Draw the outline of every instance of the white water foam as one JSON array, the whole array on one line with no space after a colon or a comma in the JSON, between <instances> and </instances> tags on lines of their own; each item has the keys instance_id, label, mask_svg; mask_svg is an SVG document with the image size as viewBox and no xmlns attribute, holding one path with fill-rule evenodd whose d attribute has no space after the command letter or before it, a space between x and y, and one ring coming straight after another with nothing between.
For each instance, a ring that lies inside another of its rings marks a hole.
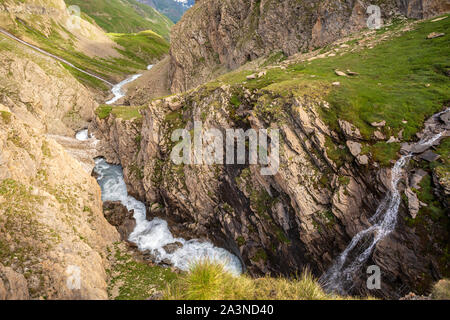
<instances>
[{"instance_id":1,"label":"white water foam","mask_svg":"<svg viewBox=\"0 0 450 320\"><path fill-rule=\"evenodd\" d=\"M123 86L129 83L134 81L143 75L141 74L137 74L131 76L117 84L113 86L111 90L114 96L114 97L105 103L109 105L112 104L116 102L125 96L126 94L122 89Z\"/></svg>"},{"instance_id":2,"label":"white water foam","mask_svg":"<svg viewBox=\"0 0 450 320\"><path fill-rule=\"evenodd\" d=\"M76 134L75 138L80 141L86 141L91 138L90 137L88 133L88 129L85 129L78 131Z\"/></svg>"},{"instance_id":3,"label":"white water foam","mask_svg":"<svg viewBox=\"0 0 450 320\"><path fill-rule=\"evenodd\" d=\"M242 273L242 266L239 259L234 255L224 249L216 247L211 243L198 240L191 240L187 241L182 238L174 238L169 229L166 221L159 218L155 218L150 221L146 220L146 207L143 203L128 195L126 185L123 178L123 172L120 166L108 164L102 157L95 160L95 171L98 175L97 180L102 190L102 201L119 201L130 210L134 210L134 217L136 221L136 227L128 239L135 243L141 251L149 250L156 258L156 262L160 262L166 258L176 267L182 270L188 270L193 263L200 260L207 259L218 262L223 264L225 269L233 274L238 275ZM180 242L182 246L171 254L165 251L164 246L175 242Z\"/></svg>"}]
</instances>

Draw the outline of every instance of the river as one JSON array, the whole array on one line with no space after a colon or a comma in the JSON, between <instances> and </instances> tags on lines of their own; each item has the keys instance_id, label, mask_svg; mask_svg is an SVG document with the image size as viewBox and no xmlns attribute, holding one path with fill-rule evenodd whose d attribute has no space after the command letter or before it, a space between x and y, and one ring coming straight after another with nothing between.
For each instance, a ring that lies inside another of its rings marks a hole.
<instances>
[{"instance_id":1,"label":"river","mask_svg":"<svg viewBox=\"0 0 450 320\"><path fill-rule=\"evenodd\" d=\"M129 241L135 243L140 251L149 251L154 257L156 262L169 261L174 266L182 270L188 270L193 263L206 259L223 264L224 269L235 275L242 274L242 266L239 258L222 248L216 247L210 242L196 239L190 240L186 240L182 238L175 238L170 231L168 224L165 220L156 217L149 221L146 218L146 207L144 203L136 199L128 194L126 184L124 180L122 167L117 165L108 164L104 158L96 158L94 171L98 174L97 180L102 190L102 201L120 201L129 211L134 210L134 218L136 221L136 227L129 237ZM124 96L123 86L135 80L142 75L138 74L129 77L112 88L113 98L105 103L112 104L116 102ZM76 132L76 138L81 141L85 141L96 138L90 136L87 129ZM164 246L177 243L180 247L174 251L167 252ZM149 70L153 65L148 65Z\"/></svg>"}]
</instances>

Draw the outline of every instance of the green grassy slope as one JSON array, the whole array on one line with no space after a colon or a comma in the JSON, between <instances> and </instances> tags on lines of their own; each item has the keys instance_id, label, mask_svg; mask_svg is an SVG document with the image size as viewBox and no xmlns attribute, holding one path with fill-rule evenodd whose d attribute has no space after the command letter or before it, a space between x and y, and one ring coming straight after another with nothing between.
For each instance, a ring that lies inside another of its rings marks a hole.
<instances>
[{"instance_id":1,"label":"green grassy slope","mask_svg":"<svg viewBox=\"0 0 450 320\"><path fill-rule=\"evenodd\" d=\"M382 129L386 137L397 136L402 132L403 140L407 141L414 138L415 133L421 130L424 120L442 109L450 99L450 33L450 18L434 22L426 21L417 23L412 31L400 32L403 24L395 24L377 31L376 38L381 39L387 30L394 31L401 35L382 42L370 49L357 42L364 42L364 38L346 43L350 48L355 47L360 49L345 54L291 64L286 68L277 68L269 69L264 77L252 80L246 80L246 76L258 70L246 70L229 73L206 85L213 88L224 83L239 87L268 91L283 96L301 96L308 94L322 98L329 102L331 108L322 110L322 117L330 127L338 131L338 119L344 119L356 125L367 142L363 151L371 153L377 161L384 165L389 165L389 159L395 159L400 145L396 143L376 142L371 138L376 129L369 124L372 122L386 120L387 125ZM336 69L344 71L349 69L360 75L351 77L341 77L335 74ZM427 35L432 32L445 33L442 37L427 40ZM333 86L332 82L340 82L340 86Z\"/></svg>"},{"instance_id":2,"label":"green grassy slope","mask_svg":"<svg viewBox=\"0 0 450 320\"><path fill-rule=\"evenodd\" d=\"M168 41L161 36L149 30L131 34L111 34L107 35L117 44L116 50L120 55L102 58L83 53L78 45L79 38L68 30L61 21L36 14L31 14L24 17L18 18L13 21L11 17L3 14L4 19L0 25L16 36L33 44L42 49L47 51L68 61L77 67L95 74L112 82L117 82L129 75L146 69L147 65L155 63L168 53L169 47ZM64 65L79 81L90 87L107 91L108 87L101 81L82 73L71 67ZM97 23L82 11L82 18L88 22ZM47 5L51 6L51 1L49 0ZM112 44L108 44L109 51Z\"/></svg>"},{"instance_id":3,"label":"green grassy slope","mask_svg":"<svg viewBox=\"0 0 450 320\"><path fill-rule=\"evenodd\" d=\"M108 34L112 40L124 48L124 49L117 49L122 55L144 66L146 66L155 60L160 60L169 50L169 43L159 35L152 31L148 30L146 31L142 31L138 33L127 34L121 33L112 33Z\"/></svg>"},{"instance_id":4,"label":"green grassy slope","mask_svg":"<svg viewBox=\"0 0 450 320\"><path fill-rule=\"evenodd\" d=\"M168 44L165 40L149 31L133 35L110 35L110 37L125 49L118 49L118 51L123 54L123 58L102 58L90 57L78 51L71 40L63 37L65 30L60 26L56 24L52 24L52 32L48 36L22 22L15 29L10 31L17 36L21 37L25 36L32 39L41 48L49 52L67 60L76 66L84 70L90 71L108 80L115 81L139 70L145 70L147 65L154 62L159 59L168 52ZM96 80L65 65L82 83L92 87L100 87L105 89L103 84Z\"/></svg>"},{"instance_id":5,"label":"green grassy slope","mask_svg":"<svg viewBox=\"0 0 450 320\"><path fill-rule=\"evenodd\" d=\"M93 18L98 25L106 32L119 33L133 33L145 30L151 30L157 33L166 39L169 39L170 29L173 24L171 20L150 6L140 3L134 0L65 0L67 5L78 5L82 12Z\"/></svg>"}]
</instances>

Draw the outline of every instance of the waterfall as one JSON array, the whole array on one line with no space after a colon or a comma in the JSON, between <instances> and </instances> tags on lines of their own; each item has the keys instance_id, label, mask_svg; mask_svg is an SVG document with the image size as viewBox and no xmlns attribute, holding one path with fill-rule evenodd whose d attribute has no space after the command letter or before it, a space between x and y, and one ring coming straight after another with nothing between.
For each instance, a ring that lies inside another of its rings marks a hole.
<instances>
[{"instance_id":1,"label":"waterfall","mask_svg":"<svg viewBox=\"0 0 450 320\"><path fill-rule=\"evenodd\" d=\"M372 224L355 235L347 247L338 257L324 275L319 279L325 289L334 292L341 294L346 294L353 287L354 283L353 279L357 272L369 258L377 243L395 230L401 198L398 188L399 182L403 175L403 169L414 154L411 152L406 155L403 155L395 164L391 171L390 189L379 205L374 214L368 221ZM445 131L429 136L430 132L426 132L428 128L424 128L426 133L421 140L414 144L415 147L430 147L443 136ZM439 116L450 111L450 107L445 110L434 115L430 120L437 121Z\"/></svg>"}]
</instances>

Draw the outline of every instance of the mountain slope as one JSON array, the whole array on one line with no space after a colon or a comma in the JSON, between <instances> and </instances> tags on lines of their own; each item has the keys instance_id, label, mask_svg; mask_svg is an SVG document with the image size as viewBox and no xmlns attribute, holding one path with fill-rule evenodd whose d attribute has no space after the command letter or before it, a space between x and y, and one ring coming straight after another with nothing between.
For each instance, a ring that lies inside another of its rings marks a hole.
<instances>
[{"instance_id":1,"label":"mountain slope","mask_svg":"<svg viewBox=\"0 0 450 320\"><path fill-rule=\"evenodd\" d=\"M171 72L172 92L179 92L193 87L207 80L213 79L217 74L216 70L221 66L222 71L233 70L251 60L280 51L287 56L324 46L335 40L367 27L367 18L366 9L369 4L379 4L382 16L386 23L394 16L401 14L409 18L421 18L450 10L448 2L439 0L413 0L397 1L393 0L363 1L313 0L309 1L285 0L199 0L173 28L171 43Z\"/></svg>"},{"instance_id":2,"label":"mountain slope","mask_svg":"<svg viewBox=\"0 0 450 320\"><path fill-rule=\"evenodd\" d=\"M134 0L66 0L67 5L78 5L82 12L93 18L100 27L107 32L120 33L134 33L146 30L151 30L169 40L170 30L173 24L171 20L151 7Z\"/></svg>"},{"instance_id":3,"label":"mountain slope","mask_svg":"<svg viewBox=\"0 0 450 320\"><path fill-rule=\"evenodd\" d=\"M108 35L86 16L82 14L82 19L76 18L70 15L63 0L28 0L24 2L17 0L5 0L0 3L0 26L19 38L68 61L77 67L95 74L112 82L118 82L128 75L139 70L145 70L148 64L154 63L162 58L168 52L168 42L158 35L151 32L145 32L128 36L120 35ZM81 82L93 88L107 91L108 87L96 79L85 75L70 67L66 66Z\"/></svg>"}]
</instances>

